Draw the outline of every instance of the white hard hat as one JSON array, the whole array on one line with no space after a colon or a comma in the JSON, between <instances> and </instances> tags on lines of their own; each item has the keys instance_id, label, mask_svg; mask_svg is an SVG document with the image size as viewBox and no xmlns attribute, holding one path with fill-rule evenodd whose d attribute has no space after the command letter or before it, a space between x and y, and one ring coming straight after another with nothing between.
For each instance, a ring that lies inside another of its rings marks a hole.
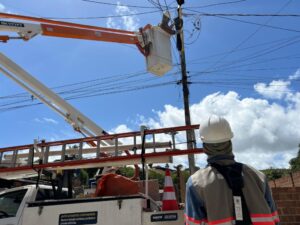
<instances>
[{"instance_id":1,"label":"white hard hat","mask_svg":"<svg viewBox=\"0 0 300 225\"><path fill-rule=\"evenodd\" d=\"M225 142L231 140L232 137L233 139L233 134L231 130L231 128L227 120L222 117L215 115L210 115L208 119L201 124L200 125L200 136L201 140L205 143L220 143Z\"/></svg>"}]
</instances>

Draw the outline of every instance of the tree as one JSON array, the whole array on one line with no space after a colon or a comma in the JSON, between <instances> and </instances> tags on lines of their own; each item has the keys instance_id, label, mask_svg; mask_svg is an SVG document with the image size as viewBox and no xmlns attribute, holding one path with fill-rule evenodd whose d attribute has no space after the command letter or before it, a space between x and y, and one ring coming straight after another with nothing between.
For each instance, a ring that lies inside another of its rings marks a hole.
<instances>
[{"instance_id":1,"label":"tree","mask_svg":"<svg viewBox=\"0 0 300 225\"><path fill-rule=\"evenodd\" d=\"M135 170L133 167L122 167L118 169L118 173L121 175L129 178L134 176Z\"/></svg>"},{"instance_id":2,"label":"tree","mask_svg":"<svg viewBox=\"0 0 300 225\"><path fill-rule=\"evenodd\" d=\"M83 185L87 185L88 183L89 176L86 170L84 169L80 169L79 177L82 184Z\"/></svg>"},{"instance_id":3,"label":"tree","mask_svg":"<svg viewBox=\"0 0 300 225\"><path fill-rule=\"evenodd\" d=\"M267 176L268 180L274 180L280 178L285 175L289 173L289 170L285 169L281 169L273 168L271 166L271 168L263 170L261 171Z\"/></svg>"},{"instance_id":4,"label":"tree","mask_svg":"<svg viewBox=\"0 0 300 225\"><path fill-rule=\"evenodd\" d=\"M290 167L290 169L293 171L291 172L298 171L300 170L300 143L298 147L299 147L299 148L298 152L297 157L293 158L289 161Z\"/></svg>"}]
</instances>

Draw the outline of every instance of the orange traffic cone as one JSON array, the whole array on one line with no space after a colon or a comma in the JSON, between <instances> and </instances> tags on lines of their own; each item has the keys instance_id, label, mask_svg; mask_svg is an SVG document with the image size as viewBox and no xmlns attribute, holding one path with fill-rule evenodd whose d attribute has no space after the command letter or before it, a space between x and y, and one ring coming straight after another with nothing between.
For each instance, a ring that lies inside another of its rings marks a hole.
<instances>
[{"instance_id":1,"label":"orange traffic cone","mask_svg":"<svg viewBox=\"0 0 300 225\"><path fill-rule=\"evenodd\" d=\"M162 202L162 210L164 211L173 210L177 210L179 209L178 204L176 198L174 187L171 175L169 169L166 169L165 180L164 186L164 190Z\"/></svg>"}]
</instances>

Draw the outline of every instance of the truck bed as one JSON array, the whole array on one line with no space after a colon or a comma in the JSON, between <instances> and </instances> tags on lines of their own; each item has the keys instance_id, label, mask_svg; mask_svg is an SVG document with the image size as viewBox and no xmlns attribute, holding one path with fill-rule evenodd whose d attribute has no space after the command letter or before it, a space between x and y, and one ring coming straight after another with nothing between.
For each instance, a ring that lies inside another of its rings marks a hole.
<instances>
[{"instance_id":1,"label":"truck bed","mask_svg":"<svg viewBox=\"0 0 300 225\"><path fill-rule=\"evenodd\" d=\"M85 224L108 225L116 225L120 224L125 225L157 225L162 224L179 225L183 225L183 213L180 209L176 211L154 212L143 211L143 207L145 200L143 196L137 195L133 195L129 196L121 196L78 199L54 200L28 202L24 210L22 225L42 224L45 225L81 225Z\"/></svg>"}]
</instances>

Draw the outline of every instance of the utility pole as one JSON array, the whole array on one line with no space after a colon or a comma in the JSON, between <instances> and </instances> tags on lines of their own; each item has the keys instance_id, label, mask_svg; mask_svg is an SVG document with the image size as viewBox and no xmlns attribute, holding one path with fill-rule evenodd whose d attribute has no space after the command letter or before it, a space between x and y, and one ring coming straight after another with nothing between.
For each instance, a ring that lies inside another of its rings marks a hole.
<instances>
[{"instance_id":1,"label":"utility pole","mask_svg":"<svg viewBox=\"0 0 300 225\"><path fill-rule=\"evenodd\" d=\"M175 25L177 33L177 48L180 54L180 58L181 66L182 77L181 81L183 90L184 105L185 121L185 125L187 126L191 125L190 113L189 104L189 89L188 85L189 85L187 73L186 68L185 52L184 43L183 22L182 15L182 4L184 4L184 0L177 0L178 6L178 16L175 20ZM186 133L187 144L187 148L190 149L194 149L195 139L194 131L189 129ZM190 174L193 174L195 171L195 159L193 154L189 154L188 157L189 166Z\"/></svg>"}]
</instances>

